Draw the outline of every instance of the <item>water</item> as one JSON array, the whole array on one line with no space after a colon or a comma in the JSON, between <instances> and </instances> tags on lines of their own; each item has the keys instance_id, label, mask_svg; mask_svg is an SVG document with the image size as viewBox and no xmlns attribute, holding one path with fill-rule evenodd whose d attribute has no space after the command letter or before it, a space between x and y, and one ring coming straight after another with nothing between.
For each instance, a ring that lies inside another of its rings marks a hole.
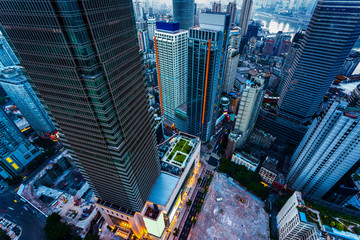
<instances>
[{"instance_id":1,"label":"water","mask_svg":"<svg viewBox=\"0 0 360 240\"><path fill-rule=\"evenodd\" d=\"M300 30L302 29L306 29L307 25L302 24L298 24L298 23L299 22L288 19L279 18L275 15L272 15L264 13L259 13L259 12L254 14L253 19L259 21L260 20L264 27L268 29L270 34L275 34L279 31L287 32L291 33L295 33Z\"/></svg>"}]
</instances>

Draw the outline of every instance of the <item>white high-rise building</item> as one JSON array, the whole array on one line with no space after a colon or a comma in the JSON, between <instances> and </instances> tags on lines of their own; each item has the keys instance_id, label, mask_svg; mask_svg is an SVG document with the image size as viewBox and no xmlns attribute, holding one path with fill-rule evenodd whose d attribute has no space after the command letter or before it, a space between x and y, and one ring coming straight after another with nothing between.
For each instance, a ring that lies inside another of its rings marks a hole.
<instances>
[{"instance_id":1,"label":"white high-rise building","mask_svg":"<svg viewBox=\"0 0 360 240\"><path fill-rule=\"evenodd\" d=\"M148 32L149 40L152 41L154 40L155 33L156 27L156 19L154 18L149 18L147 22Z\"/></svg>"},{"instance_id":2,"label":"white high-rise building","mask_svg":"<svg viewBox=\"0 0 360 240\"><path fill-rule=\"evenodd\" d=\"M287 179L290 186L294 189L303 192L315 198L322 198L359 159L360 153L360 121L360 109L348 108L346 102L336 102L329 103L329 107L315 119L294 154L290 162L291 166Z\"/></svg>"},{"instance_id":3,"label":"white high-rise building","mask_svg":"<svg viewBox=\"0 0 360 240\"><path fill-rule=\"evenodd\" d=\"M247 79L246 85L240 100L239 105L237 116L235 124L234 131L230 134L230 138L233 138L236 143L233 148L241 147L246 141L255 125L256 121L259 111L264 95L264 90L265 79L261 76L257 76L248 81Z\"/></svg>"},{"instance_id":4,"label":"white high-rise building","mask_svg":"<svg viewBox=\"0 0 360 240\"><path fill-rule=\"evenodd\" d=\"M289 199L282 208L279 212L277 216L277 224L279 231L279 240L315 240L319 239L314 224L308 222L305 213L301 209L305 207L305 203L303 200L300 192L295 192Z\"/></svg>"},{"instance_id":5,"label":"white high-rise building","mask_svg":"<svg viewBox=\"0 0 360 240\"><path fill-rule=\"evenodd\" d=\"M188 31L179 29L179 23L163 22L157 22L157 29L155 32L155 39L154 39L157 62L158 77L161 107L162 113L169 122L174 123L175 121L175 109L186 101L187 64L188 50Z\"/></svg>"},{"instance_id":6,"label":"white high-rise building","mask_svg":"<svg viewBox=\"0 0 360 240\"><path fill-rule=\"evenodd\" d=\"M220 12L218 13L222 12L221 9L221 2L214 2L212 8L212 12Z\"/></svg>"},{"instance_id":7,"label":"white high-rise building","mask_svg":"<svg viewBox=\"0 0 360 240\"><path fill-rule=\"evenodd\" d=\"M239 55L239 50L234 48L230 48L227 53L227 57L225 66L225 70L223 83L222 90L223 92L230 93L232 90L234 86L235 79L237 71L237 68L239 60L240 54Z\"/></svg>"}]
</instances>

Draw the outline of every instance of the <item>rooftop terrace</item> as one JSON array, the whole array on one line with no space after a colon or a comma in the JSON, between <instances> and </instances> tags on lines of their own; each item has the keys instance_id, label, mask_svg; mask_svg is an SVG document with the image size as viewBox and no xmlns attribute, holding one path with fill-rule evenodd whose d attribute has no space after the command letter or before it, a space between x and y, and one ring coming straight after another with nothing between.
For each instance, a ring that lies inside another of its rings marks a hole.
<instances>
[{"instance_id":1,"label":"rooftop terrace","mask_svg":"<svg viewBox=\"0 0 360 240\"><path fill-rule=\"evenodd\" d=\"M165 155L163 156L162 161L176 166L177 167L181 168L185 168L188 161L189 160L192 153L196 146L198 141L195 139L191 139L181 135L177 137L170 140L170 146L167 151Z\"/></svg>"}]
</instances>

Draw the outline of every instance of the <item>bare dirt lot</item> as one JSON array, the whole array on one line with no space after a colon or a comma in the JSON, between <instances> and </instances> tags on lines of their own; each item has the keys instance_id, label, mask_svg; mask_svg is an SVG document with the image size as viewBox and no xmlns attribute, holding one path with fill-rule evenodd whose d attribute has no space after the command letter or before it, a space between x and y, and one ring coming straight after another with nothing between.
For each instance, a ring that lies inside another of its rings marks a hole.
<instances>
[{"instance_id":1,"label":"bare dirt lot","mask_svg":"<svg viewBox=\"0 0 360 240\"><path fill-rule=\"evenodd\" d=\"M191 240L198 240L210 239L214 240L257 240L268 239L269 233L269 217L264 208L264 203L246 191L223 174L216 173L209 188L208 192L205 198L203 206L192 233Z\"/></svg>"}]
</instances>

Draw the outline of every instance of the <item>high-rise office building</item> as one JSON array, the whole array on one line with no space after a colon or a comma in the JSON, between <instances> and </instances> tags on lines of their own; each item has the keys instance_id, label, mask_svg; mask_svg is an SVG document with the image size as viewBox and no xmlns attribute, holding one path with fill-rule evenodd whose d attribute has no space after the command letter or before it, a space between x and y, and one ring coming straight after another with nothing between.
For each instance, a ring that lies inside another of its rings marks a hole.
<instances>
[{"instance_id":1,"label":"high-rise office building","mask_svg":"<svg viewBox=\"0 0 360 240\"><path fill-rule=\"evenodd\" d=\"M339 75L350 76L352 75L359 64L360 62L360 52L351 52L349 55L348 59L347 57L346 59L339 74Z\"/></svg>"},{"instance_id":2,"label":"high-rise office building","mask_svg":"<svg viewBox=\"0 0 360 240\"><path fill-rule=\"evenodd\" d=\"M154 18L149 18L147 22L148 32L149 41L154 41L155 32L156 28L156 19Z\"/></svg>"},{"instance_id":3,"label":"high-rise office building","mask_svg":"<svg viewBox=\"0 0 360 240\"><path fill-rule=\"evenodd\" d=\"M139 0L135 0L134 3L134 11L135 19L143 18L143 9L141 5L141 2Z\"/></svg>"},{"instance_id":4,"label":"high-rise office building","mask_svg":"<svg viewBox=\"0 0 360 240\"><path fill-rule=\"evenodd\" d=\"M355 111L351 108L346 108L347 102L332 102L324 112L318 118L314 120L311 126L292 157L290 161L291 167L287 179L290 186L294 189L305 193L319 199L323 197L339 180L342 176L348 172L351 167L359 161L360 151L359 143L360 139L360 115L358 111Z\"/></svg>"},{"instance_id":5,"label":"high-rise office building","mask_svg":"<svg viewBox=\"0 0 360 240\"><path fill-rule=\"evenodd\" d=\"M246 36L248 27L252 9L253 1L254 0L243 0L241 11L240 19L239 24L240 29L241 27L241 36Z\"/></svg>"},{"instance_id":6,"label":"high-rise office building","mask_svg":"<svg viewBox=\"0 0 360 240\"><path fill-rule=\"evenodd\" d=\"M275 44L275 40L271 39L267 39L264 46L262 54L262 57L270 56L272 55Z\"/></svg>"},{"instance_id":7,"label":"high-rise office building","mask_svg":"<svg viewBox=\"0 0 360 240\"><path fill-rule=\"evenodd\" d=\"M214 2L212 6L212 12L217 12L218 13L222 12L221 6L221 2Z\"/></svg>"},{"instance_id":8,"label":"high-rise office building","mask_svg":"<svg viewBox=\"0 0 360 240\"><path fill-rule=\"evenodd\" d=\"M285 34L281 31L279 31L275 37L275 44L273 54L277 56L279 56L284 53L288 53L287 52L289 49L291 42L291 36L287 34Z\"/></svg>"},{"instance_id":9,"label":"high-rise office building","mask_svg":"<svg viewBox=\"0 0 360 240\"><path fill-rule=\"evenodd\" d=\"M360 108L360 83L352 92L350 95L348 100L349 102L348 106L351 107L355 107Z\"/></svg>"},{"instance_id":10,"label":"high-rise office building","mask_svg":"<svg viewBox=\"0 0 360 240\"><path fill-rule=\"evenodd\" d=\"M157 29L155 32L155 48L157 64L158 80L160 95L161 110L166 120L172 124L175 123L175 109L186 101L186 94L187 76L188 38L188 30L180 30L179 23L156 22Z\"/></svg>"},{"instance_id":11,"label":"high-rise office building","mask_svg":"<svg viewBox=\"0 0 360 240\"><path fill-rule=\"evenodd\" d=\"M60 1L46 0L41 2L35 1L3 0L0 4L0 22L22 58L22 63L61 128L60 136L64 145L68 148L77 166L91 187L100 204L111 206L120 206L123 212L133 213L142 209L150 194L160 173L160 169L153 126L153 117L149 111L144 83L141 61L137 44L132 5L130 1Z\"/></svg>"},{"instance_id":12,"label":"high-rise office building","mask_svg":"<svg viewBox=\"0 0 360 240\"><path fill-rule=\"evenodd\" d=\"M203 140L207 141L214 132L215 122L219 107L220 93L225 63L230 25L230 15L223 13L200 13L200 26L196 27L190 28L189 33L188 56L188 72L187 95L187 127L189 133L198 136Z\"/></svg>"},{"instance_id":13,"label":"high-rise office building","mask_svg":"<svg viewBox=\"0 0 360 240\"><path fill-rule=\"evenodd\" d=\"M225 69L222 87L222 92L229 93L233 90L239 60L240 56L239 49L233 48L229 48L227 54Z\"/></svg>"},{"instance_id":14,"label":"high-rise office building","mask_svg":"<svg viewBox=\"0 0 360 240\"><path fill-rule=\"evenodd\" d=\"M286 79L288 75L292 62L293 62L297 52L300 50L300 44L304 36L305 32L304 30L297 32L294 36L289 50L286 57L280 73L280 82L278 88L277 93L280 94L283 87Z\"/></svg>"},{"instance_id":15,"label":"high-rise office building","mask_svg":"<svg viewBox=\"0 0 360 240\"><path fill-rule=\"evenodd\" d=\"M173 11L174 21L180 23L180 28L183 29L189 29L189 28L194 26L194 0L172 0L173 6Z\"/></svg>"},{"instance_id":16,"label":"high-rise office building","mask_svg":"<svg viewBox=\"0 0 360 240\"><path fill-rule=\"evenodd\" d=\"M236 10L237 10L236 6L236 2L235 1L233 2L229 2L227 6L227 11L225 11L229 14L231 14L231 18L230 23L231 23L231 27L234 27L235 26L236 14Z\"/></svg>"},{"instance_id":17,"label":"high-rise office building","mask_svg":"<svg viewBox=\"0 0 360 240\"><path fill-rule=\"evenodd\" d=\"M228 144L228 148L232 148L227 150L227 155L231 156L235 149L244 145L255 125L256 121L262 101L264 96L265 86L265 81L264 74L259 74L258 76L254 77L247 81L239 103L239 105L236 119L234 129L229 136L229 142L233 142L235 143Z\"/></svg>"},{"instance_id":18,"label":"high-rise office building","mask_svg":"<svg viewBox=\"0 0 360 240\"><path fill-rule=\"evenodd\" d=\"M7 67L7 68L0 70L0 85L5 91L10 98L15 104L21 112L33 129L40 135L46 137L46 134L50 135L55 132L55 127L47 113L28 82L22 71L19 67Z\"/></svg>"},{"instance_id":19,"label":"high-rise office building","mask_svg":"<svg viewBox=\"0 0 360 240\"><path fill-rule=\"evenodd\" d=\"M11 178L17 176L23 169L23 168L35 158L41 154L41 150L40 150L35 147L27 140L16 126L8 117L2 108L0 106L0 175L4 178Z\"/></svg>"},{"instance_id":20,"label":"high-rise office building","mask_svg":"<svg viewBox=\"0 0 360 240\"><path fill-rule=\"evenodd\" d=\"M12 66L19 65L20 63L18 59L15 54L11 48L11 47L5 38L6 37L0 36L0 68Z\"/></svg>"},{"instance_id":21,"label":"high-rise office building","mask_svg":"<svg viewBox=\"0 0 360 240\"><path fill-rule=\"evenodd\" d=\"M279 240L318 240L319 236L317 235L317 231L315 227L315 224L308 221L305 212L305 203L300 192L294 192L292 196L288 199L284 206L281 209L276 217L277 221L277 225L279 230Z\"/></svg>"},{"instance_id":22,"label":"high-rise office building","mask_svg":"<svg viewBox=\"0 0 360 240\"><path fill-rule=\"evenodd\" d=\"M140 30L137 32L138 38L138 42L140 50L140 51L144 52L148 52L150 49L149 34L147 30Z\"/></svg>"},{"instance_id":23,"label":"high-rise office building","mask_svg":"<svg viewBox=\"0 0 360 240\"><path fill-rule=\"evenodd\" d=\"M340 70L342 65L359 36L360 30L360 11L355 11L360 9L360 1L332 0L319 0L301 45L300 49L295 57L288 75L281 92L278 106L280 115L300 123L304 123L310 120L318 108L327 90Z\"/></svg>"}]
</instances>

